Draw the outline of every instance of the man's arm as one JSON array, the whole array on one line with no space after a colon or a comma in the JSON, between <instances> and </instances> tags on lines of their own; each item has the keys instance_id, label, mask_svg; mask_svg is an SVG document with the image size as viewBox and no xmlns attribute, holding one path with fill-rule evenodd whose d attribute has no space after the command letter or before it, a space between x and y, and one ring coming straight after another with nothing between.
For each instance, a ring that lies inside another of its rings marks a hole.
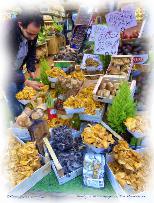
<instances>
[{"instance_id":1,"label":"man's arm","mask_svg":"<svg viewBox=\"0 0 154 203\"><path fill-rule=\"evenodd\" d=\"M35 65L36 61L36 48L37 38L33 41L32 45L29 45L28 56L27 55L26 65L28 72L31 73L36 71Z\"/></svg>"}]
</instances>

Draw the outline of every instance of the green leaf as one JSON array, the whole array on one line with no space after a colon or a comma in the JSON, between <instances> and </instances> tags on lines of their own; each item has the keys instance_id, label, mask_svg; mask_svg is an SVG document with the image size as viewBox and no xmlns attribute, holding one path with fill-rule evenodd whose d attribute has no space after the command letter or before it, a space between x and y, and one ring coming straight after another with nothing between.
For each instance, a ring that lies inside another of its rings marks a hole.
<instances>
[{"instance_id":1,"label":"green leaf","mask_svg":"<svg viewBox=\"0 0 154 203\"><path fill-rule=\"evenodd\" d=\"M113 129L114 130L118 133L125 133L126 131L126 125L125 127L124 122L128 117L132 117L135 115L136 109L136 105L131 95L131 94L128 82L127 83L126 81L121 84L118 92L117 93L117 94L113 100L113 102L111 106L110 105L109 110L107 114L107 119L109 124Z\"/></svg>"}]
</instances>

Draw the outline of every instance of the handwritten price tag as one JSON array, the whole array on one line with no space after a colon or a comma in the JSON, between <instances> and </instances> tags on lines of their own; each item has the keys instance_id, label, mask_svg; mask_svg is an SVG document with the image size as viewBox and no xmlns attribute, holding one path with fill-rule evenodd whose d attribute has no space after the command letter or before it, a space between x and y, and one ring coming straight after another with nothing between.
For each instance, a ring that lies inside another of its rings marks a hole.
<instances>
[{"instance_id":1,"label":"handwritten price tag","mask_svg":"<svg viewBox=\"0 0 154 203\"><path fill-rule=\"evenodd\" d=\"M120 33L115 32L109 29L108 27L104 26L103 26L102 30L97 34L95 38L95 42L94 53L97 54L109 55L113 55L117 54L118 50L120 35Z\"/></svg>"},{"instance_id":2,"label":"handwritten price tag","mask_svg":"<svg viewBox=\"0 0 154 203\"><path fill-rule=\"evenodd\" d=\"M106 17L106 21L108 25L113 31L120 32L125 30L125 29L133 27L137 25L136 19L135 17L135 13L133 9L128 8L128 9L120 11L116 11L109 13L104 17Z\"/></svg>"},{"instance_id":3,"label":"handwritten price tag","mask_svg":"<svg viewBox=\"0 0 154 203\"><path fill-rule=\"evenodd\" d=\"M97 35L102 32L102 31L106 29L106 27L102 25L92 25L92 28L91 33L89 39L89 41L95 41L95 39L96 35Z\"/></svg>"}]
</instances>

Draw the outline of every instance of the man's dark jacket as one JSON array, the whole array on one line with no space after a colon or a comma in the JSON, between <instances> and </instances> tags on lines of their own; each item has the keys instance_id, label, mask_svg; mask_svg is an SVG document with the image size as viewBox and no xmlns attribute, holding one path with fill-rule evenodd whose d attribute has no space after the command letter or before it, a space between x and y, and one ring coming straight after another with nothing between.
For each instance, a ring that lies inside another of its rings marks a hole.
<instances>
[{"instance_id":1,"label":"man's dark jacket","mask_svg":"<svg viewBox=\"0 0 154 203\"><path fill-rule=\"evenodd\" d=\"M9 33L8 37L9 41L8 45L10 48L12 60L11 59L12 64L12 66L15 62L19 48L20 42L22 42L22 33L20 29L16 20L11 20L13 21L9 22ZM32 41L28 41L28 52L26 57L23 62L22 67L21 65L20 70L23 70L23 65L27 64L26 65L28 72L35 72L36 53L36 49L37 37ZM25 82L20 80L25 80L19 76L21 75L17 73L19 72L18 71L14 71L12 77L13 75L13 80L16 82Z\"/></svg>"}]
</instances>

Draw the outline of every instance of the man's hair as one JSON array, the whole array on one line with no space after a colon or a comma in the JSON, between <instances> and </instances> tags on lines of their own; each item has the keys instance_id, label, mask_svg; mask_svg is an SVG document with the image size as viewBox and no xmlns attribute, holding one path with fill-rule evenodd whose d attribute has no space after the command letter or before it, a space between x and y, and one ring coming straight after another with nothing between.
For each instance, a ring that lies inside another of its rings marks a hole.
<instances>
[{"instance_id":1,"label":"man's hair","mask_svg":"<svg viewBox=\"0 0 154 203\"><path fill-rule=\"evenodd\" d=\"M22 23L23 28L27 28L28 25L33 22L34 24L35 22L35 25L39 27L44 25L43 17L40 12L36 11L33 12L33 13L29 11L24 11L17 16L17 21Z\"/></svg>"}]
</instances>

